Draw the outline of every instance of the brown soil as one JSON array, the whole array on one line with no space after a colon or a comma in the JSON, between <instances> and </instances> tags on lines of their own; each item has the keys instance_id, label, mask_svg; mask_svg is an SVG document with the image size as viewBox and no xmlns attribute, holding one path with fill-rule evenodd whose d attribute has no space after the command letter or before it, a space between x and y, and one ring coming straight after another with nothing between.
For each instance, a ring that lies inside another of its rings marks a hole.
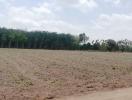
<instances>
[{"instance_id":1,"label":"brown soil","mask_svg":"<svg viewBox=\"0 0 132 100\"><path fill-rule=\"evenodd\" d=\"M112 91L98 92L86 95L82 95L78 96L79 95L67 97L64 98L64 97L56 100L132 100L132 88L126 88L124 89L119 89Z\"/></svg>"},{"instance_id":2,"label":"brown soil","mask_svg":"<svg viewBox=\"0 0 132 100\"><path fill-rule=\"evenodd\" d=\"M44 100L55 99L60 97L73 95L77 94L81 94L90 93L94 91L99 91L115 89L120 88L131 87L132 85L132 53L117 53L97 52L75 51L63 51L41 50L34 50L8 49L0 49L0 100Z\"/></svg>"}]
</instances>

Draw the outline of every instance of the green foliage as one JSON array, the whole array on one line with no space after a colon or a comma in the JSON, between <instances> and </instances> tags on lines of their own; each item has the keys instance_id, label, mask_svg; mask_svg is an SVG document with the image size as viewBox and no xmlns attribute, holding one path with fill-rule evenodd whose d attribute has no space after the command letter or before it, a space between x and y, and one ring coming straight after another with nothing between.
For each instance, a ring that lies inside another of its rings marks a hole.
<instances>
[{"instance_id":1,"label":"green foliage","mask_svg":"<svg viewBox=\"0 0 132 100\"><path fill-rule=\"evenodd\" d=\"M100 48L100 44L99 40L96 40L94 44L93 42L93 50L99 50Z\"/></svg>"},{"instance_id":2,"label":"green foliage","mask_svg":"<svg viewBox=\"0 0 132 100\"><path fill-rule=\"evenodd\" d=\"M79 42L85 44L87 44L85 43L89 40L89 36L88 38L85 33L83 33L79 35Z\"/></svg>"},{"instance_id":3,"label":"green foliage","mask_svg":"<svg viewBox=\"0 0 132 100\"><path fill-rule=\"evenodd\" d=\"M118 47L116 41L111 39L109 39L106 41L107 45L107 50L110 51L117 51L118 49Z\"/></svg>"},{"instance_id":4,"label":"green foliage","mask_svg":"<svg viewBox=\"0 0 132 100\"><path fill-rule=\"evenodd\" d=\"M100 50L103 51L107 51L107 44L105 40L102 40L100 44Z\"/></svg>"},{"instance_id":5,"label":"green foliage","mask_svg":"<svg viewBox=\"0 0 132 100\"><path fill-rule=\"evenodd\" d=\"M111 39L105 40L93 40L92 42L88 42L89 38L85 33L83 33L78 36L74 36L70 34L58 33L54 32L42 31L29 31L31 32L25 31L12 29L0 28L0 47L3 48L20 48L37 49L45 49L62 50L90 50L107 51L117 51L128 52L132 52L132 41L126 40L128 39L117 41L116 43L116 41Z\"/></svg>"},{"instance_id":6,"label":"green foliage","mask_svg":"<svg viewBox=\"0 0 132 100\"><path fill-rule=\"evenodd\" d=\"M62 34L64 33L59 34L54 32L38 31L33 31L29 32L20 30L8 29L4 28L0 28L0 43L1 47L16 48L27 48L32 49L30 48L39 49L37 48L44 49L68 49L66 50L72 49L76 49L77 45L78 45L77 43L77 39L73 36L69 34Z\"/></svg>"}]
</instances>

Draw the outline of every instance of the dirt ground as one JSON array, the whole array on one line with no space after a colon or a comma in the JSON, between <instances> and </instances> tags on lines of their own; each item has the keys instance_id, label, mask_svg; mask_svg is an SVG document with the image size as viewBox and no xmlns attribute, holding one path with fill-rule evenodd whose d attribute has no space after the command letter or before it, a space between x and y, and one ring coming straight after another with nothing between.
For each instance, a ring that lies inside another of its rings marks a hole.
<instances>
[{"instance_id":1,"label":"dirt ground","mask_svg":"<svg viewBox=\"0 0 132 100\"><path fill-rule=\"evenodd\" d=\"M132 53L120 53L98 52L76 51L66 51L39 50L32 50L24 49L26 50L18 49L0 49L0 100L43 100L54 99L63 97L68 96L80 94L88 94L97 91L113 90L114 89L121 88L132 87Z\"/></svg>"},{"instance_id":2,"label":"dirt ground","mask_svg":"<svg viewBox=\"0 0 132 100\"><path fill-rule=\"evenodd\" d=\"M113 91L109 91L97 92L90 94L86 95L82 95L78 96L79 95L67 97L58 99L56 100L132 100L132 88L126 88L124 89L118 89Z\"/></svg>"}]
</instances>

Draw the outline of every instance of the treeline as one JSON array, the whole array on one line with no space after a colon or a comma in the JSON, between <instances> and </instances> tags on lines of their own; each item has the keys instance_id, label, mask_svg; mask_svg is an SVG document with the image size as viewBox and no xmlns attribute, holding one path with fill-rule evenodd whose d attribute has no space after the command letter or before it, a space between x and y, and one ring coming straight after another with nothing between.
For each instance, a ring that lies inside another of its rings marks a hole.
<instances>
[{"instance_id":1,"label":"treeline","mask_svg":"<svg viewBox=\"0 0 132 100\"><path fill-rule=\"evenodd\" d=\"M81 42L79 42L83 44L80 44L80 50L90 50L105 51L111 51L109 52L114 51L128 52L132 52L132 41L126 39L118 41L112 40L114 39L102 40L94 40L91 42L87 42L88 38L89 39L85 34L85 33L81 34L79 36Z\"/></svg>"},{"instance_id":2,"label":"treeline","mask_svg":"<svg viewBox=\"0 0 132 100\"><path fill-rule=\"evenodd\" d=\"M20 30L12 29L0 28L0 47L3 48L17 48L34 49L45 49L62 50L91 50L108 51L120 51L124 52L124 51L128 52L132 52L132 41L126 40L127 39L123 40L117 41L111 39L105 40L94 40L91 42L89 42L89 37L87 37L85 33L83 33L78 36L74 36L70 34L58 33L54 32L42 31L29 31L31 32Z\"/></svg>"},{"instance_id":3,"label":"treeline","mask_svg":"<svg viewBox=\"0 0 132 100\"><path fill-rule=\"evenodd\" d=\"M36 49L75 49L74 45L75 46L77 45L75 41L76 41L74 36L73 36L69 34L58 34L54 32L40 31L33 31L29 32L25 31L12 29L0 28L0 47L3 48L24 48L33 49L31 48Z\"/></svg>"}]
</instances>

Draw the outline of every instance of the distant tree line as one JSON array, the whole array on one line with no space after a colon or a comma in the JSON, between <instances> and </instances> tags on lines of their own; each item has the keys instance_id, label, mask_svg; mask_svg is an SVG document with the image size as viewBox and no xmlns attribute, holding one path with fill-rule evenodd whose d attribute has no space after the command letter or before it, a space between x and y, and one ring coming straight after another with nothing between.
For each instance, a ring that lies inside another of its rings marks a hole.
<instances>
[{"instance_id":1,"label":"distant tree line","mask_svg":"<svg viewBox=\"0 0 132 100\"><path fill-rule=\"evenodd\" d=\"M111 51L109 52L115 51L128 52L132 52L132 41L126 39L118 41L112 40L114 39L102 40L93 40L92 42L88 42L87 39L90 39L84 34L86 33L83 33L79 35L80 41L80 43L83 43L78 46L80 46L80 50L91 50L106 51Z\"/></svg>"},{"instance_id":2,"label":"distant tree line","mask_svg":"<svg viewBox=\"0 0 132 100\"><path fill-rule=\"evenodd\" d=\"M58 34L54 32L40 31L33 31L29 32L25 31L12 29L0 28L0 47L3 48L26 48L33 49L31 48L36 49L75 49L76 43L75 37L69 34L62 34L64 33Z\"/></svg>"},{"instance_id":3,"label":"distant tree line","mask_svg":"<svg viewBox=\"0 0 132 100\"><path fill-rule=\"evenodd\" d=\"M128 52L132 52L132 41L126 39L124 40L116 41L111 39L105 40L94 40L91 42L89 42L89 37L87 37L85 33L83 33L78 36L74 36L70 34L58 33L54 32L42 31L27 31L12 29L0 28L0 47L3 48L17 48L34 49L44 49L61 50L90 50L107 51L117 51Z\"/></svg>"}]
</instances>

